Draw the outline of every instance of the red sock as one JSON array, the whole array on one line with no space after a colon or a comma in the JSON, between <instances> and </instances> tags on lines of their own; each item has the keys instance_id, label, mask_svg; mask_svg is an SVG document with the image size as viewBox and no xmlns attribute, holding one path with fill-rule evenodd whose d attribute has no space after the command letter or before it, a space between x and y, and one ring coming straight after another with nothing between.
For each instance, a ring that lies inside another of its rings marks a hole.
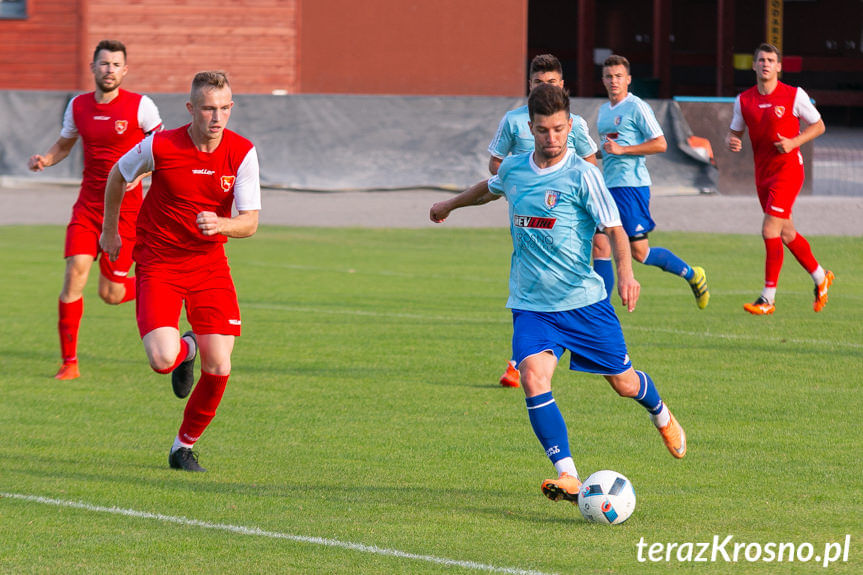
<instances>
[{"instance_id":1,"label":"red sock","mask_svg":"<svg viewBox=\"0 0 863 575\"><path fill-rule=\"evenodd\" d=\"M77 342L80 324L83 313L83 297L75 301L66 303L59 300L58 315L58 329L60 341L61 355L64 363L77 361Z\"/></svg>"},{"instance_id":2,"label":"red sock","mask_svg":"<svg viewBox=\"0 0 863 575\"><path fill-rule=\"evenodd\" d=\"M817 269L818 263L813 254L809 243L799 232L792 241L786 244L790 251L805 270L811 274Z\"/></svg>"},{"instance_id":3,"label":"red sock","mask_svg":"<svg viewBox=\"0 0 863 575\"><path fill-rule=\"evenodd\" d=\"M168 368L160 370L153 370L161 374L166 374L171 372L179 366L182 362L186 360L189 352L189 346L185 339L184 340L181 336L180 341L180 349L176 358L172 366Z\"/></svg>"},{"instance_id":4,"label":"red sock","mask_svg":"<svg viewBox=\"0 0 863 575\"><path fill-rule=\"evenodd\" d=\"M202 371L201 376L188 401L184 413L184 419L179 429L178 436L183 443L194 444L202 434L214 417L223 395L230 375L213 375Z\"/></svg>"},{"instance_id":5,"label":"red sock","mask_svg":"<svg viewBox=\"0 0 863 575\"><path fill-rule=\"evenodd\" d=\"M776 288L783 261L784 251L782 240L779 236L773 238L764 238L764 242L766 250L765 277L764 286L770 288Z\"/></svg>"},{"instance_id":6,"label":"red sock","mask_svg":"<svg viewBox=\"0 0 863 575\"><path fill-rule=\"evenodd\" d=\"M136 281L134 276L130 277L126 277L123 281L125 288L125 293L123 297L120 302L121 304L136 299Z\"/></svg>"}]
</instances>

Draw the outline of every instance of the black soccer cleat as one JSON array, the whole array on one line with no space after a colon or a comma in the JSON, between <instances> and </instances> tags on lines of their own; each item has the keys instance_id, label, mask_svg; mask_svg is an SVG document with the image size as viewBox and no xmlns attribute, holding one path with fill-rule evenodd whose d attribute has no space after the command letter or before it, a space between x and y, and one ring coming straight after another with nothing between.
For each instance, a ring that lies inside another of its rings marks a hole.
<instances>
[{"instance_id":1,"label":"black soccer cleat","mask_svg":"<svg viewBox=\"0 0 863 575\"><path fill-rule=\"evenodd\" d=\"M181 447L169 454L169 464L172 469L180 469L191 472L206 472L206 469L199 465L198 460L198 455L189 448Z\"/></svg>"},{"instance_id":2,"label":"black soccer cleat","mask_svg":"<svg viewBox=\"0 0 863 575\"><path fill-rule=\"evenodd\" d=\"M198 351L196 335L191 330L184 333L182 337L189 336L195 344L195 351L192 357L184 361L172 371L171 375L173 391L178 398L186 398L190 393L195 383L194 376L194 366Z\"/></svg>"}]
</instances>

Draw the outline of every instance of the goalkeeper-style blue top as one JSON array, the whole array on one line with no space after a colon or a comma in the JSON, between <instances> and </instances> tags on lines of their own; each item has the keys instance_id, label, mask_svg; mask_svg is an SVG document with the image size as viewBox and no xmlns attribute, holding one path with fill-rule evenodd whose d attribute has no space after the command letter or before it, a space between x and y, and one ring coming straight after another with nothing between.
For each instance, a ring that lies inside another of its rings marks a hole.
<instances>
[{"instance_id":1,"label":"goalkeeper-style blue top","mask_svg":"<svg viewBox=\"0 0 863 575\"><path fill-rule=\"evenodd\" d=\"M662 129L649 105L630 92L625 99L613 107L609 101L600 106L597 119L597 127L602 145L608 136L622 146L637 145L664 135ZM607 187L642 187L651 185L650 177L646 167L645 156L615 155L603 152L602 163L602 170Z\"/></svg>"},{"instance_id":2,"label":"goalkeeper-style blue top","mask_svg":"<svg viewBox=\"0 0 863 575\"><path fill-rule=\"evenodd\" d=\"M488 148L489 153L493 156L502 159L511 154L515 155L534 150L535 145L533 135L530 131L528 106L524 105L506 113L500 123L497 131ZM569 114L573 121L571 130L568 136L567 147L574 149L577 155L582 158L595 154L597 150L596 144L590 136L587 125L584 119L577 115Z\"/></svg>"},{"instance_id":3,"label":"goalkeeper-style blue top","mask_svg":"<svg viewBox=\"0 0 863 575\"><path fill-rule=\"evenodd\" d=\"M510 228L513 244L507 307L522 310L549 312L575 309L596 303L606 297L603 280L593 269L591 263L592 239L596 229L621 225L618 210L597 168L577 156L571 149L567 149L563 160L548 168L539 168L534 162L532 152L507 157L503 161L497 175L489 179L488 186L492 193L505 196L509 205Z\"/></svg>"}]
</instances>

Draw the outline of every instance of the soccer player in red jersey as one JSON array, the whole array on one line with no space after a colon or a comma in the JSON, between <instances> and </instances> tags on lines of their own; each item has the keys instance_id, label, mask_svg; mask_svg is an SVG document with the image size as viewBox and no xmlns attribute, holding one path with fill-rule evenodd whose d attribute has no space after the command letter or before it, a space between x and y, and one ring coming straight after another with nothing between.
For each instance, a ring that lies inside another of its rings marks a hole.
<instances>
[{"instance_id":1,"label":"soccer player in red jersey","mask_svg":"<svg viewBox=\"0 0 863 575\"><path fill-rule=\"evenodd\" d=\"M742 135L748 127L754 157L757 194L764 214L762 230L766 251L765 279L763 292L754 303L744 305L745 310L755 315L768 315L775 311L775 293L784 255L783 244L787 247L801 265L812 277L815 284L813 310L819 312L827 304L828 290L834 279L834 273L823 269L815 258L807 240L795 230L792 217L792 207L804 181L803 159L799 147L824 133L826 126L805 91L780 82L778 76L781 70L781 54L775 46L765 43L756 48L753 63L757 84L739 95L735 100L734 113L726 140L727 148L733 152L742 151ZM800 131L801 117L809 125Z\"/></svg>"},{"instance_id":2,"label":"soccer player in red jersey","mask_svg":"<svg viewBox=\"0 0 863 575\"><path fill-rule=\"evenodd\" d=\"M169 466L188 471L204 471L191 448L213 419L231 373L231 354L241 327L239 305L224 249L227 238L247 238L257 231L260 197L258 158L253 143L226 128L233 107L232 92L227 78L223 72L200 72L194 78L187 108L193 118L189 124L148 137L120 158L109 174L105 192L105 211L101 244L112 259L120 254L125 243L119 231L119 217L127 183L151 171L152 182L139 214L134 252L138 295L136 315L140 334L152 370L171 375L175 395L184 399L194 386L194 361L200 349L202 373L185 407L183 420L169 455ZM183 305L192 330L180 336L178 322ZM232 218L233 203L238 213Z\"/></svg>"},{"instance_id":3,"label":"soccer player in red jersey","mask_svg":"<svg viewBox=\"0 0 863 575\"><path fill-rule=\"evenodd\" d=\"M32 156L27 164L32 171L40 171L61 161L68 156L79 137L82 141L84 165L81 187L66 233L65 250L66 266L63 286L59 299L59 317L58 326L63 364L55 377L62 380L79 378L77 351L78 332L83 311L83 293L92 264L98 257L100 266L99 295L108 304L119 304L135 298L135 279L128 276L132 261L136 219L142 197L142 187L139 181L130 186L120 213L120 231L127 246L114 262L100 255L99 241L102 225L104 190L108 173L118 158L148 134L161 128L162 124L157 108L150 98L121 89L121 84L128 71L125 46L120 41L104 40L96 46L91 66L96 90L72 98L66 109L59 138L45 154Z\"/></svg>"}]
</instances>

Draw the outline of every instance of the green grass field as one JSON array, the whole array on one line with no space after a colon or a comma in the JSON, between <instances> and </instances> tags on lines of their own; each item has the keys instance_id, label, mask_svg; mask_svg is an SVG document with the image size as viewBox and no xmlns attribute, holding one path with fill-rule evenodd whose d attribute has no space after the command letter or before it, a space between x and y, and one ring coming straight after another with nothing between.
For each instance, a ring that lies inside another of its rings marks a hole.
<instances>
[{"instance_id":1,"label":"green grass field","mask_svg":"<svg viewBox=\"0 0 863 575\"><path fill-rule=\"evenodd\" d=\"M681 462L670 457L640 405L616 396L601 378L559 368L554 384L581 476L606 467L626 474L635 484L639 504L631 520L617 528L587 524L573 505L546 501L538 485L554 473L528 423L522 392L496 385L509 354L511 319L505 304L510 245L507 231L458 229L378 230L264 228L252 239L231 242L229 252L243 312L244 333L235 346L232 377L218 415L197 446L206 475L170 471L166 458L185 405L171 393L169 378L150 371L137 334L132 306L109 307L97 299L95 270L88 287L79 348L81 379L57 383L56 302L62 279L63 227L0 227L0 289L2 293L0 419L0 572L5 573L526 573L863 573L863 399L863 239L810 237L815 253L837 276L827 308L818 315L811 310L811 280L788 254L774 317L751 317L741 307L761 290L763 243L754 236L656 233L650 240L707 269L712 296L709 308L699 312L683 280L635 264L643 295L634 314L619 311L634 365L649 372L689 435L689 453ZM733 544L793 543L804 558L811 543L811 561L748 562L741 548L737 562L695 562L699 543L732 537ZM651 561L639 562L637 544L693 543L692 561ZM849 557L825 568L813 556L823 556L827 543L843 544L850 534Z\"/></svg>"}]
</instances>

